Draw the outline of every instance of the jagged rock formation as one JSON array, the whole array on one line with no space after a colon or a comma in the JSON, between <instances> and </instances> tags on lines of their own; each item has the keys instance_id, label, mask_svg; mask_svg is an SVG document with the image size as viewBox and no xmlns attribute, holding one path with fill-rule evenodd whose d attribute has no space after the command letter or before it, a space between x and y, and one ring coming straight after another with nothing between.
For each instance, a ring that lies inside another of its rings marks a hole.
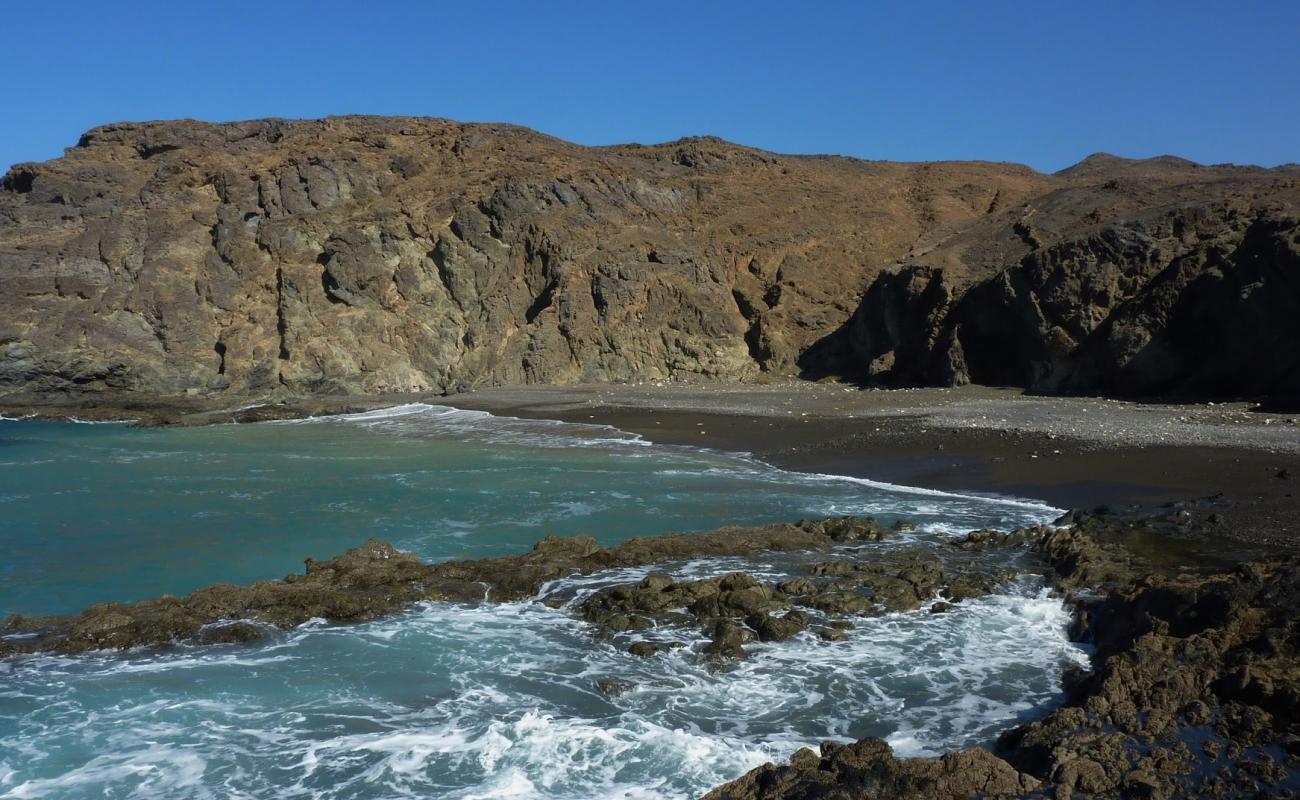
<instances>
[{"instance_id":1,"label":"jagged rock formation","mask_svg":"<svg viewBox=\"0 0 1300 800\"><path fill-rule=\"evenodd\" d=\"M869 288L850 322L803 357L809 374L841 373L882 385L947 385L973 383L1026 387L1035 392L1184 397L1300 397L1300 171L1198 166L1175 158L1133 162L1103 156L1091 158L1056 176L1063 186L978 222L944 241L920 250L880 276Z\"/></svg>"},{"instance_id":2,"label":"jagged rock formation","mask_svg":"<svg viewBox=\"0 0 1300 800\"><path fill-rule=\"evenodd\" d=\"M984 798L1069 798L1294 797L1300 789L1300 692L1297 687L1300 652L1295 613L1300 606L1300 561L1244 563L1223 574L1156 576L1119 543L1146 529L1162 533L1180 525L1193 532L1200 522L1177 514L1149 517L1074 512L1063 519L1073 526L1043 533L1032 545L1054 569L1053 581L1058 588L1082 590L1070 596L1076 610L1075 635L1094 644L1093 672L1075 677L1065 706L999 737L996 751L975 749L934 758L897 759L886 742L870 738L847 744L823 743L819 753L802 749L785 765L766 764L709 793L704 800L779 800L783 798L873 798L877 800ZM965 545L981 546L1018 533L966 539Z\"/></svg>"},{"instance_id":3,"label":"jagged rock formation","mask_svg":"<svg viewBox=\"0 0 1300 800\"><path fill-rule=\"evenodd\" d=\"M441 391L496 384L642 380L750 380L765 375L863 375L894 383L992 382L1061 391L1271 393L1294 384L1296 285L1297 169L1205 168L1170 160L1135 162L1095 158L1053 177L1017 165L978 163L904 164L776 155L701 137L655 146L580 147L516 127L428 119L347 117L316 121L178 122L113 125L92 130L60 160L12 167L0 190L0 394L30 396L246 396Z\"/></svg>"}]
</instances>

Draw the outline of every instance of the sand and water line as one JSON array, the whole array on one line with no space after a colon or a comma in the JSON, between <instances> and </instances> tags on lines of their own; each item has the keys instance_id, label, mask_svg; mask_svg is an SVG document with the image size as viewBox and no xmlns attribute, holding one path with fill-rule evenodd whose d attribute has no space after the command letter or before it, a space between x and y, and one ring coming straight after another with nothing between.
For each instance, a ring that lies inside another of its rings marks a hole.
<instances>
[{"instance_id":1,"label":"sand and water line","mask_svg":"<svg viewBox=\"0 0 1300 800\"><path fill-rule=\"evenodd\" d=\"M636 575L627 571L549 584L544 591L565 604L423 605L394 617L352 627L311 623L256 644L0 661L0 797L594 798L691 797L754 766L823 740L883 736L904 756L990 743L997 733L1060 702L1060 673L1086 656L1067 640L1065 608L1030 578L944 614L913 612L860 621L844 641L824 642L807 633L787 643L750 645L751 657L722 672L708 669L692 647L644 660L597 636L570 609L586 592ZM94 603L183 593L214 582L245 582L300 571L304 556L329 557L374 536L432 561L520 552L542 536L586 534L607 545L639 535L847 514L916 521L919 530L878 547L933 543L977 527L1005 529L1052 520L1060 511L1029 500L956 495L842 477L783 471L742 455L657 445L607 427L508 418L432 405L413 404L367 413L288 422L152 430L27 420L0 423L0 613L66 613ZM791 557L669 564L674 574L700 576L741 569L773 577L799 569Z\"/></svg>"}]
</instances>

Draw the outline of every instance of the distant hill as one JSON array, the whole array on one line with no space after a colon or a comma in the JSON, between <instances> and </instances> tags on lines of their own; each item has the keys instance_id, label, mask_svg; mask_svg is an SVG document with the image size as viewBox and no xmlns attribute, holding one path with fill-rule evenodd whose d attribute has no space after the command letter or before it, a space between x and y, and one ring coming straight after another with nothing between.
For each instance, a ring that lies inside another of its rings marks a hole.
<instances>
[{"instance_id":1,"label":"distant hill","mask_svg":"<svg viewBox=\"0 0 1300 800\"><path fill-rule=\"evenodd\" d=\"M60 159L12 167L0 192L0 394L85 397L453 391L483 385L617 381L752 381L766 376L843 377L879 385L991 383L1055 392L1222 397L1300 394L1300 167L1201 166L1172 156L1138 161L1098 154L1051 176L1014 164L975 162L896 163L773 154L704 137L651 146L581 147L522 128L421 118L343 117L312 121L268 120L223 124L184 121L109 125L90 131Z\"/></svg>"}]
</instances>

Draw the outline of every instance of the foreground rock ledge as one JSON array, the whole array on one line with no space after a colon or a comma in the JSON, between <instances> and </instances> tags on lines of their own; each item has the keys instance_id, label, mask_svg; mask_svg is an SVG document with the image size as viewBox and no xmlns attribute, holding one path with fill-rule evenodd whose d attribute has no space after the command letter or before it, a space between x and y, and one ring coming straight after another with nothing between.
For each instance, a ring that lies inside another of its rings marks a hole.
<instances>
[{"instance_id":1,"label":"foreground rock ledge","mask_svg":"<svg viewBox=\"0 0 1300 800\"><path fill-rule=\"evenodd\" d=\"M214 643L257 639L262 635L260 624L289 629L316 617L337 623L360 622L388 615L420 601L507 602L536 596L544 583L577 574L677 560L748 555L762 551L828 550L838 545L879 540L889 532L870 519L840 518L751 528L726 527L704 534L671 534L633 539L603 550L592 537L547 537L525 555L427 564L376 539L328 561L307 560L305 573L247 585L216 584L182 598L170 596L133 603L95 604L78 615L32 618L13 615L0 626L0 657L27 652L77 652L188 641Z\"/></svg>"},{"instance_id":2,"label":"foreground rock ledge","mask_svg":"<svg viewBox=\"0 0 1300 800\"><path fill-rule=\"evenodd\" d=\"M1066 704L1046 717L1003 734L994 753L981 748L934 758L897 759L883 740L868 738L849 744L823 743L819 752L802 749L785 765L767 764L707 794L705 800L772 800L792 798L1188 798L1300 797L1300 561L1246 563L1224 573L1167 577L1146 573L1141 564L1113 542L1172 524L1169 517L1142 519L1075 513L1065 519L1073 525L1041 537L1034 545L1052 567L1054 584L1067 590L1076 612L1075 637L1095 645L1094 673L1074 677Z\"/></svg>"},{"instance_id":3,"label":"foreground rock ledge","mask_svg":"<svg viewBox=\"0 0 1300 800\"><path fill-rule=\"evenodd\" d=\"M1074 512L1060 521L1070 527L1027 529L1004 534L980 530L950 544L954 553L1002 548L1033 555L1074 608L1073 638L1094 645L1094 673L1070 676L1067 703L1044 718L1005 733L993 751L979 748L936 758L898 759L879 738L798 751L786 765L767 764L707 794L707 800L768 800L800 798L878 798L1295 797L1300 789L1300 560L1255 562L1214 573L1159 575L1119 543L1195 526L1176 511L1156 518ZM646 537L603 549L588 537L542 539L527 555L427 565L376 540L329 561L308 561L305 573L246 586L216 585L181 598L93 606L77 616L8 619L0 629L0 657L42 651L69 653L185 641L216 643L259 639L267 626L292 627L313 618L349 623L372 619L421 601L509 601L536 597L546 582L574 574L707 557L743 556L765 551L814 551L877 541L893 533L868 519L842 518L751 528L724 528L705 534ZM660 574L593 594L575 609L608 635L634 628L637 616L665 622L661 596L692 597L689 623L714 630L707 657L739 658L748 636L779 641L807 613L793 605L833 602L832 613L865 614L918 607L925 593L974 596L993 587L999 576L950 573L876 550L865 559L838 559L811 565L811 577L769 587L741 573L705 581L677 581Z\"/></svg>"}]
</instances>

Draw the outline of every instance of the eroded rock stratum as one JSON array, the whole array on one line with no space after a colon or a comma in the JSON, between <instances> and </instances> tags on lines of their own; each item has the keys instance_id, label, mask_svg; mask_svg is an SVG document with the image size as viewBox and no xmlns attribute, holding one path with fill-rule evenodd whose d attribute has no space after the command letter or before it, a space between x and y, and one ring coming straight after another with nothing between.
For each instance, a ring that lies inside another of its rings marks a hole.
<instances>
[{"instance_id":1,"label":"eroded rock stratum","mask_svg":"<svg viewBox=\"0 0 1300 800\"><path fill-rule=\"evenodd\" d=\"M488 385L642 380L745 381L767 376L848 376L886 384L1005 383L1052 391L1261 395L1295 392L1297 377L1300 168L1203 167L1167 158L1138 162L1097 156L1054 176L1016 165L967 162L908 164L776 155L703 137L654 146L581 147L517 127L417 118L346 117L315 121L175 122L110 125L90 131L59 160L12 167L0 192L0 394L36 396L245 396L444 391Z\"/></svg>"}]
</instances>

